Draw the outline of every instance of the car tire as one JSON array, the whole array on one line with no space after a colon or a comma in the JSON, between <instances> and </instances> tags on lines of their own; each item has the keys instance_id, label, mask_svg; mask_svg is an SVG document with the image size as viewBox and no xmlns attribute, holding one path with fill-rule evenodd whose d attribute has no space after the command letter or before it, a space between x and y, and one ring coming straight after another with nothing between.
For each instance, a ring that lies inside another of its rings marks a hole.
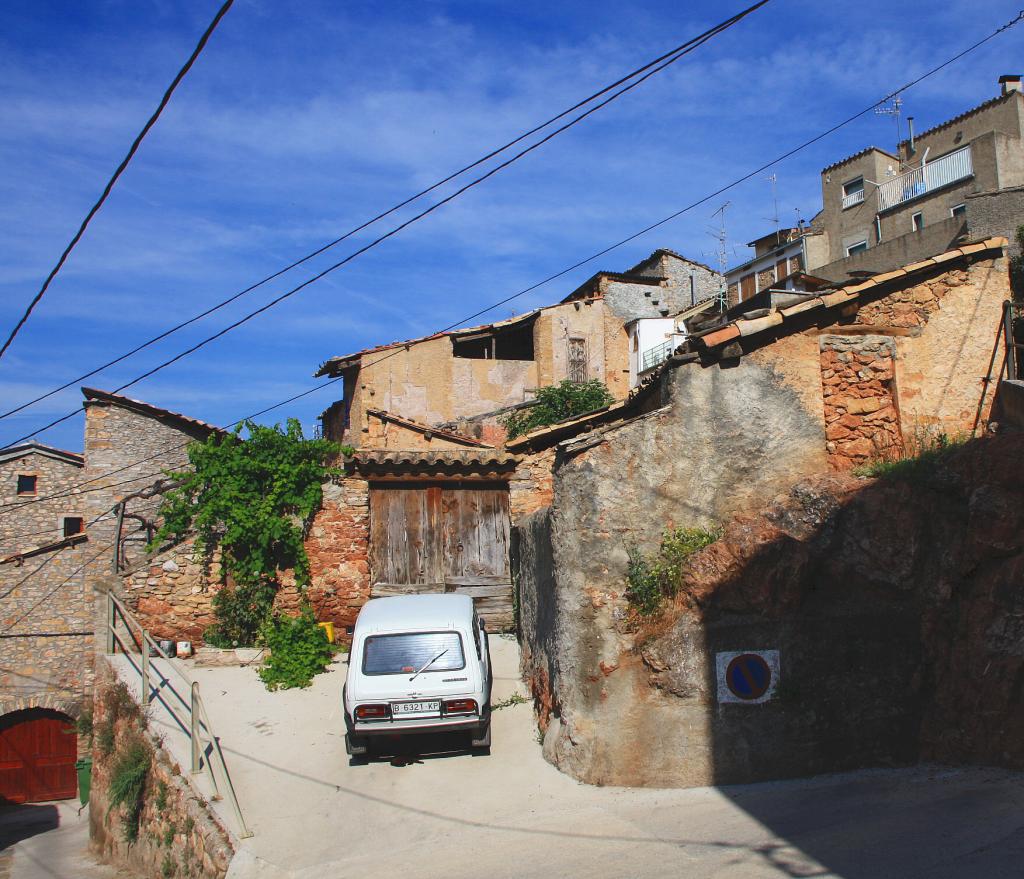
<instances>
[{"instance_id":1,"label":"car tire","mask_svg":"<svg viewBox=\"0 0 1024 879\"><path fill-rule=\"evenodd\" d=\"M345 733L345 745L346 753L351 757L364 757L368 754L369 748L368 740L364 737L353 736L351 733Z\"/></svg>"}]
</instances>

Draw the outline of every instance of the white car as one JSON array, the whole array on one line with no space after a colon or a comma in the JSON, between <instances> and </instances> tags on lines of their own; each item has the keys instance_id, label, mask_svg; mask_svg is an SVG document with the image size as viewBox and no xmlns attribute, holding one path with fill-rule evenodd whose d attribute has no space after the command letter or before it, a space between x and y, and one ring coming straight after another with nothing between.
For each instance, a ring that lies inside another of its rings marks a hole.
<instances>
[{"instance_id":1,"label":"white car","mask_svg":"<svg viewBox=\"0 0 1024 879\"><path fill-rule=\"evenodd\" d=\"M490 696L492 677L487 633L470 597L456 594L422 594L369 600L360 611L355 625L349 660L348 676L342 695L346 729L346 752L355 758L367 753L372 736L469 731L473 748L485 750L490 748Z\"/></svg>"}]
</instances>

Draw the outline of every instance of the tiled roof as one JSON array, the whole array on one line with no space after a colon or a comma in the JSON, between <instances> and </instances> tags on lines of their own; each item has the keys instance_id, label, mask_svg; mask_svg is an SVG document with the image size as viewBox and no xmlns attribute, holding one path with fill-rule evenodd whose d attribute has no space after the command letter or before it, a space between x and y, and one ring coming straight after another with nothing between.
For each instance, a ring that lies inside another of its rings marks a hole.
<instances>
[{"instance_id":1,"label":"tiled roof","mask_svg":"<svg viewBox=\"0 0 1024 879\"><path fill-rule=\"evenodd\" d=\"M367 408L366 414L386 421L390 421L403 427L425 434L436 436L440 438L470 446L484 448L494 448L488 444L452 430L427 425L402 416L381 409Z\"/></svg>"},{"instance_id":2,"label":"tiled roof","mask_svg":"<svg viewBox=\"0 0 1024 879\"><path fill-rule=\"evenodd\" d=\"M0 449L0 462L14 460L29 454L36 453L72 464L79 467L84 466L84 455L60 449L32 441L30 442Z\"/></svg>"},{"instance_id":3,"label":"tiled roof","mask_svg":"<svg viewBox=\"0 0 1024 879\"><path fill-rule=\"evenodd\" d=\"M784 325L787 321L812 310L825 309L853 302L879 286L895 279L910 276L950 261L992 250L1003 250L1007 245L1007 238L994 237L948 251L931 258L891 271L880 274L863 281L850 283L818 295L811 295L794 304L773 309L766 314L759 310L756 317L739 318L701 333L694 333L687 342L692 346L695 342L701 349L710 349L723 345L741 337L745 338Z\"/></svg>"},{"instance_id":4,"label":"tiled roof","mask_svg":"<svg viewBox=\"0 0 1024 879\"><path fill-rule=\"evenodd\" d=\"M826 173L838 167L863 156L873 151L877 151L897 160L899 157L887 151L874 146L869 146L852 155L831 164L822 169L821 173Z\"/></svg>"},{"instance_id":5,"label":"tiled roof","mask_svg":"<svg viewBox=\"0 0 1024 879\"><path fill-rule=\"evenodd\" d=\"M110 403L149 416L171 420L180 424L198 429L208 434L212 433L227 434L225 430L197 419L118 394L82 386L81 391L88 402L93 401Z\"/></svg>"},{"instance_id":6,"label":"tiled roof","mask_svg":"<svg viewBox=\"0 0 1024 879\"><path fill-rule=\"evenodd\" d=\"M658 248L645 258L629 269L627 273L631 274L636 272L642 266L662 255L667 255L701 268L718 275L718 271L705 264L687 257L673 250L665 248Z\"/></svg>"},{"instance_id":7,"label":"tiled roof","mask_svg":"<svg viewBox=\"0 0 1024 879\"><path fill-rule=\"evenodd\" d=\"M377 472L393 470L402 472L412 470L441 475L480 471L512 471L522 459L517 455L491 448L485 449L449 450L437 451L357 449L349 460L357 469Z\"/></svg>"}]
</instances>

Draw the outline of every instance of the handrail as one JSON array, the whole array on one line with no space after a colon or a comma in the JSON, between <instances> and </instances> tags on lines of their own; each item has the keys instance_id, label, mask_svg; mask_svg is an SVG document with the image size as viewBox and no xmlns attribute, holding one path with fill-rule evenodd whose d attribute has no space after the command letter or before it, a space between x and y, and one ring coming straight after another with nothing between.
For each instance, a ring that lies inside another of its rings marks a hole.
<instances>
[{"instance_id":1,"label":"handrail","mask_svg":"<svg viewBox=\"0 0 1024 879\"><path fill-rule=\"evenodd\" d=\"M169 666L188 685L190 697L187 703L179 697L186 709L187 717L184 721L167 700L164 704L171 716L188 733L192 758L191 773L196 775L205 768L218 801L222 797L214 766L221 772L228 794L228 800L241 831L240 839L254 836L245 823L218 738L214 733L199 690L199 683L189 678L171 659L153 639L134 615L112 592L107 591L107 653L115 653L118 644L127 657L131 651L117 627L117 616L121 617L132 646L138 648L141 654L140 670L142 689L142 705L148 705L150 698L150 649ZM204 759L206 752L204 741L209 743L209 750L214 759ZM142 635L137 642L132 629L133 624Z\"/></svg>"}]
</instances>

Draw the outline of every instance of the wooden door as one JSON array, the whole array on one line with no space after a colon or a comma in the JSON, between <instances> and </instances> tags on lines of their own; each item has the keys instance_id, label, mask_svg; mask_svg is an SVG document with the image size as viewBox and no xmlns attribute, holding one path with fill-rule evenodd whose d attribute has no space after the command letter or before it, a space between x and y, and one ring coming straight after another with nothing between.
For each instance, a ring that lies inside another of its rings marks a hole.
<instances>
[{"instance_id":1,"label":"wooden door","mask_svg":"<svg viewBox=\"0 0 1024 879\"><path fill-rule=\"evenodd\" d=\"M58 712L44 709L29 709L11 713L0 719L0 801L20 803L68 799L75 796L77 789L77 777L75 767L77 756L77 737L74 725L70 718Z\"/></svg>"},{"instance_id":2,"label":"wooden door","mask_svg":"<svg viewBox=\"0 0 1024 879\"><path fill-rule=\"evenodd\" d=\"M509 558L510 531L508 487L505 483L397 483L372 485L370 493L370 561L374 597L419 592L464 592L474 597L480 611L492 624L505 627L511 624L512 591Z\"/></svg>"}]
</instances>

